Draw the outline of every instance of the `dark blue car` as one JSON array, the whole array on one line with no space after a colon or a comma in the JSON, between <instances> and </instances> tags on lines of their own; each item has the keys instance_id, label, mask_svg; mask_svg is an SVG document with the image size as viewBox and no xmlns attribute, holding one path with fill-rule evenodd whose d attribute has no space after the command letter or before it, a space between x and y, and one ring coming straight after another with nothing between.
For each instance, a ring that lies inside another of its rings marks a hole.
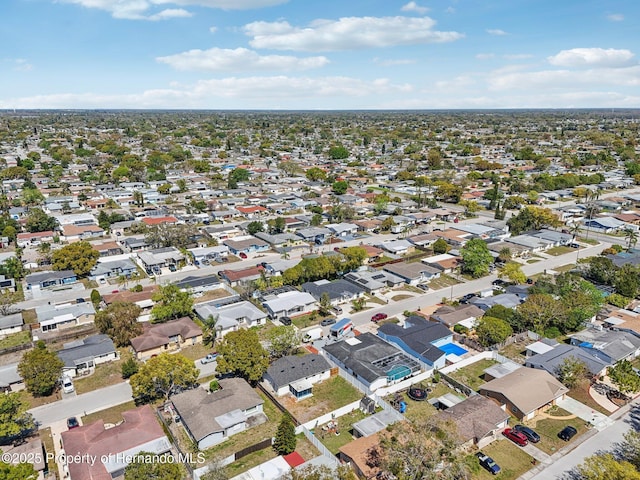
<instances>
[{"instance_id":1,"label":"dark blue car","mask_svg":"<svg viewBox=\"0 0 640 480\"><path fill-rule=\"evenodd\" d=\"M476 452L476 456L478 459L481 466L494 475L496 475L501 471L500 467L493 459L482 452Z\"/></svg>"}]
</instances>

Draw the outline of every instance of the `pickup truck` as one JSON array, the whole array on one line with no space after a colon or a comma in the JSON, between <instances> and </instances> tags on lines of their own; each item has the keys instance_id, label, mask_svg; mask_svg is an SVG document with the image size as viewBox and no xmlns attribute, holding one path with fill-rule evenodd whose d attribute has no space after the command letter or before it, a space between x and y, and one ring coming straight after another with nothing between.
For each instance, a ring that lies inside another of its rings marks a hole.
<instances>
[{"instance_id":1,"label":"pickup truck","mask_svg":"<svg viewBox=\"0 0 640 480\"><path fill-rule=\"evenodd\" d=\"M206 364L214 362L217 358L219 354L214 352L215 353L208 354L203 358L200 361L201 364Z\"/></svg>"}]
</instances>

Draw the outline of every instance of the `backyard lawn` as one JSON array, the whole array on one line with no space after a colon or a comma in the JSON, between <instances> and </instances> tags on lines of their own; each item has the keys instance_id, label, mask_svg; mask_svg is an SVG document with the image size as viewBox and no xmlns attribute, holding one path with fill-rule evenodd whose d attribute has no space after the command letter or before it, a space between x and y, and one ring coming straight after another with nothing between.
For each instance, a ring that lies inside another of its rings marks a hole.
<instances>
[{"instance_id":1,"label":"backyard lawn","mask_svg":"<svg viewBox=\"0 0 640 480\"><path fill-rule=\"evenodd\" d=\"M324 432L321 425L314 429L314 433L320 440L333 454L337 454L340 447L345 445L355 439L352 434L352 424L365 418L366 416L361 410L357 409L334 420L338 425L339 436L331 432Z\"/></svg>"},{"instance_id":2,"label":"backyard lawn","mask_svg":"<svg viewBox=\"0 0 640 480\"><path fill-rule=\"evenodd\" d=\"M483 371L487 368L498 363L496 360L485 359L474 363L449 374L449 376L476 391L482 384L486 383L483 378Z\"/></svg>"},{"instance_id":3,"label":"backyard lawn","mask_svg":"<svg viewBox=\"0 0 640 480\"><path fill-rule=\"evenodd\" d=\"M363 394L341 377L337 375L329 379L313 386L313 396L299 401L297 401L290 396L284 397L281 401L296 419L302 423L334 410L362 398Z\"/></svg>"},{"instance_id":4,"label":"backyard lawn","mask_svg":"<svg viewBox=\"0 0 640 480\"><path fill-rule=\"evenodd\" d=\"M31 331L22 331L17 333L11 334L0 340L0 349L10 348L15 347L19 345L27 344L31 343Z\"/></svg>"},{"instance_id":5,"label":"backyard lawn","mask_svg":"<svg viewBox=\"0 0 640 480\"><path fill-rule=\"evenodd\" d=\"M510 480L514 480L533 467L533 458L520 448L507 439L500 439L483 448L481 451L489 456L500 466L501 470L499 474L499 479ZM475 480L482 480L494 478L494 476L479 465L477 458L475 456L469 457L469 465L473 467L472 478ZM477 466L474 469L473 465Z\"/></svg>"},{"instance_id":6,"label":"backyard lawn","mask_svg":"<svg viewBox=\"0 0 640 480\"><path fill-rule=\"evenodd\" d=\"M405 415L408 420L417 421L436 414L439 411L427 401L415 401L410 399L404 391L401 395L402 395L407 404L407 408ZM448 393L460 396L441 381L439 383L430 385L432 390L428 395L428 399L436 398ZM385 399L389 404L394 397L393 394L385 398Z\"/></svg>"}]
</instances>

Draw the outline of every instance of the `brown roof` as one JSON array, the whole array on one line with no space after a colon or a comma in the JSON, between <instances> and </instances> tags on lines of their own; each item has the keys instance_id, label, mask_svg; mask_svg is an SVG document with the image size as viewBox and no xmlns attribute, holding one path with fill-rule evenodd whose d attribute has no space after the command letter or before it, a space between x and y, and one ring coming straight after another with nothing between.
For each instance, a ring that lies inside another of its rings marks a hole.
<instances>
[{"instance_id":1,"label":"brown roof","mask_svg":"<svg viewBox=\"0 0 640 480\"><path fill-rule=\"evenodd\" d=\"M143 323L144 331L141 335L131 339L131 344L134 350L138 353L146 351L170 343L170 337L174 337L178 335L183 339L191 338L202 334L201 328L188 317L182 317L182 318L158 324L151 324L147 322Z\"/></svg>"},{"instance_id":2,"label":"brown roof","mask_svg":"<svg viewBox=\"0 0 640 480\"><path fill-rule=\"evenodd\" d=\"M102 420L61 433L64 450L67 455L90 455L98 460L92 464L88 462L69 462L69 468L70 478L82 480L113 480L100 460L101 456L115 455L151 442L164 439L168 448L169 443L150 406L147 405L121 413L125 422L106 430Z\"/></svg>"},{"instance_id":3,"label":"brown roof","mask_svg":"<svg viewBox=\"0 0 640 480\"><path fill-rule=\"evenodd\" d=\"M24 239L28 239L46 237L52 237L53 235L53 231L45 231L43 232L21 233L18 234L17 237L18 240Z\"/></svg>"},{"instance_id":4,"label":"brown roof","mask_svg":"<svg viewBox=\"0 0 640 480\"><path fill-rule=\"evenodd\" d=\"M479 318L484 315L484 311L475 305L460 305L456 307L445 305L436 310L432 315L432 319L443 323L450 327L451 327L462 321L472 317Z\"/></svg>"},{"instance_id":5,"label":"brown roof","mask_svg":"<svg viewBox=\"0 0 640 480\"><path fill-rule=\"evenodd\" d=\"M567 388L555 378L545 370L541 370L522 367L500 378L495 379L485 384L480 387L480 393L491 392L500 393L522 412L526 415L550 403L568 392Z\"/></svg>"},{"instance_id":6,"label":"brown roof","mask_svg":"<svg viewBox=\"0 0 640 480\"><path fill-rule=\"evenodd\" d=\"M380 256L383 252L383 250L377 247L376 247L369 245L360 245L359 247L365 250L367 254L368 257L375 257Z\"/></svg>"},{"instance_id":7,"label":"brown roof","mask_svg":"<svg viewBox=\"0 0 640 480\"><path fill-rule=\"evenodd\" d=\"M145 300L150 300L153 295L159 288L157 285L143 287L143 291L137 292L129 290L122 291L114 294L104 294L103 299L107 305L116 302L123 302L134 303Z\"/></svg>"},{"instance_id":8,"label":"brown roof","mask_svg":"<svg viewBox=\"0 0 640 480\"><path fill-rule=\"evenodd\" d=\"M164 223L177 223L177 219L175 217L171 216L165 216L161 217L144 217L142 218L142 222L149 226L154 225L156 225Z\"/></svg>"},{"instance_id":9,"label":"brown roof","mask_svg":"<svg viewBox=\"0 0 640 480\"><path fill-rule=\"evenodd\" d=\"M105 232L102 228L96 225L85 225L81 226L71 225L64 225L63 228L63 234L66 236L80 235L86 232Z\"/></svg>"},{"instance_id":10,"label":"brown roof","mask_svg":"<svg viewBox=\"0 0 640 480\"><path fill-rule=\"evenodd\" d=\"M222 270L221 272L224 276L226 278L230 281L236 281L245 278L253 276L259 276L263 269L260 265L260 267L252 267L244 269L238 270Z\"/></svg>"},{"instance_id":11,"label":"brown roof","mask_svg":"<svg viewBox=\"0 0 640 480\"><path fill-rule=\"evenodd\" d=\"M377 446L380 442L379 435L377 434L358 438L339 448L340 453L352 463L355 464L365 477L367 479L375 478L380 471L380 469L373 467L367 465L368 450L373 447Z\"/></svg>"},{"instance_id":12,"label":"brown roof","mask_svg":"<svg viewBox=\"0 0 640 480\"><path fill-rule=\"evenodd\" d=\"M122 250L120 246L116 242L112 241L110 242L96 243L92 243L92 248L99 252L103 251L112 250Z\"/></svg>"},{"instance_id":13,"label":"brown roof","mask_svg":"<svg viewBox=\"0 0 640 480\"><path fill-rule=\"evenodd\" d=\"M451 421L455 424L458 436L462 444L473 439L475 443L494 431L500 425L511 417L492 399L479 395L474 395L455 405L439 413L437 418L447 421Z\"/></svg>"}]
</instances>

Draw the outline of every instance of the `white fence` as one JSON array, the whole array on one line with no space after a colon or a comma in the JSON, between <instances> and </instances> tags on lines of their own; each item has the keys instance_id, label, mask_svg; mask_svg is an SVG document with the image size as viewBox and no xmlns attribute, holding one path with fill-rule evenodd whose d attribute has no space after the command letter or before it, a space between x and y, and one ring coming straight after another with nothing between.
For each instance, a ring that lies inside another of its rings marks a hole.
<instances>
[{"instance_id":1,"label":"white fence","mask_svg":"<svg viewBox=\"0 0 640 480\"><path fill-rule=\"evenodd\" d=\"M334 467L339 467L340 463L336 457L336 456L332 454L330 450L312 433L308 429L303 426L301 426L302 431L307 439L318 449L322 456L334 463Z\"/></svg>"},{"instance_id":2,"label":"white fence","mask_svg":"<svg viewBox=\"0 0 640 480\"><path fill-rule=\"evenodd\" d=\"M301 425L296 428L296 435L303 431L303 428L312 429L316 428L317 426L322 425L353 411L359 408L360 404L360 399L326 414L320 416L312 420Z\"/></svg>"}]
</instances>

